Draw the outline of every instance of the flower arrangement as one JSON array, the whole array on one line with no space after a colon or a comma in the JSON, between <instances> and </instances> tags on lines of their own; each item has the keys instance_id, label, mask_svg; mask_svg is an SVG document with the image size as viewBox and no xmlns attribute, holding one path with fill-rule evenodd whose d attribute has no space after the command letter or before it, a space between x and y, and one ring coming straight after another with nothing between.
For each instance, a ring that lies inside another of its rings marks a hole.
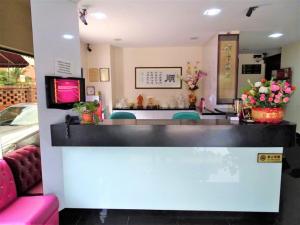
<instances>
[{"instance_id":1,"label":"flower arrangement","mask_svg":"<svg viewBox=\"0 0 300 225\"><path fill-rule=\"evenodd\" d=\"M204 72L199 69L198 67L200 63L201 62L196 62L196 64L193 68L190 62L188 62L187 65L186 75L183 78L182 76L182 80L187 84L189 90L193 91L198 89L199 88L198 85L199 79L200 81L203 77L207 76L207 73Z\"/></svg>"},{"instance_id":2,"label":"flower arrangement","mask_svg":"<svg viewBox=\"0 0 300 225\"><path fill-rule=\"evenodd\" d=\"M276 81L272 80L268 81L263 79L258 82L252 83L248 80L250 87L246 89L243 93L241 97L245 105L250 106L254 108L256 107L267 108L275 108L282 107L290 101L290 97L296 89L296 87L291 85L288 81Z\"/></svg>"}]
</instances>

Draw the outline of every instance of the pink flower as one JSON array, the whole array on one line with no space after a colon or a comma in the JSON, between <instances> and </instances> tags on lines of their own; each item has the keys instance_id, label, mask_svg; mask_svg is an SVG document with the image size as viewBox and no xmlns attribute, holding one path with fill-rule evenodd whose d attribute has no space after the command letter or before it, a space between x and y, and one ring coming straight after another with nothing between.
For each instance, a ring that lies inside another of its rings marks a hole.
<instances>
[{"instance_id":1,"label":"pink flower","mask_svg":"<svg viewBox=\"0 0 300 225\"><path fill-rule=\"evenodd\" d=\"M273 100L272 96L271 98L270 96L268 99L269 102L272 102Z\"/></svg>"},{"instance_id":2,"label":"pink flower","mask_svg":"<svg viewBox=\"0 0 300 225\"><path fill-rule=\"evenodd\" d=\"M275 96L277 97L278 95L278 98L282 97L283 94L280 92Z\"/></svg>"},{"instance_id":3,"label":"pink flower","mask_svg":"<svg viewBox=\"0 0 300 225\"><path fill-rule=\"evenodd\" d=\"M283 102L286 103L289 101L289 97L285 97L284 99L283 97Z\"/></svg>"},{"instance_id":4,"label":"pink flower","mask_svg":"<svg viewBox=\"0 0 300 225\"><path fill-rule=\"evenodd\" d=\"M280 86L276 85L277 84L272 84L271 86L271 90L272 92L276 92L276 91L280 90Z\"/></svg>"},{"instance_id":5,"label":"pink flower","mask_svg":"<svg viewBox=\"0 0 300 225\"><path fill-rule=\"evenodd\" d=\"M290 87L289 87L285 89L285 93L290 94L292 93L292 91Z\"/></svg>"},{"instance_id":6,"label":"pink flower","mask_svg":"<svg viewBox=\"0 0 300 225\"><path fill-rule=\"evenodd\" d=\"M250 101L251 104L255 104L256 102L254 98L251 98Z\"/></svg>"},{"instance_id":7,"label":"pink flower","mask_svg":"<svg viewBox=\"0 0 300 225\"><path fill-rule=\"evenodd\" d=\"M272 99L275 95L273 92L271 95Z\"/></svg>"},{"instance_id":8,"label":"pink flower","mask_svg":"<svg viewBox=\"0 0 300 225\"><path fill-rule=\"evenodd\" d=\"M201 78L207 76L207 73L200 71L199 70L197 75L200 80Z\"/></svg>"},{"instance_id":9,"label":"pink flower","mask_svg":"<svg viewBox=\"0 0 300 225\"><path fill-rule=\"evenodd\" d=\"M285 87L289 87L291 85L287 82L285 82L284 85Z\"/></svg>"},{"instance_id":10,"label":"pink flower","mask_svg":"<svg viewBox=\"0 0 300 225\"><path fill-rule=\"evenodd\" d=\"M260 97L260 101L265 101L266 99L264 94L261 94Z\"/></svg>"},{"instance_id":11,"label":"pink flower","mask_svg":"<svg viewBox=\"0 0 300 225\"><path fill-rule=\"evenodd\" d=\"M247 95L246 94L242 94L241 98L242 98L243 101L246 101L247 97Z\"/></svg>"},{"instance_id":12,"label":"pink flower","mask_svg":"<svg viewBox=\"0 0 300 225\"><path fill-rule=\"evenodd\" d=\"M274 102L278 104L279 102L280 104L280 98L275 98Z\"/></svg>"}]
</instances>

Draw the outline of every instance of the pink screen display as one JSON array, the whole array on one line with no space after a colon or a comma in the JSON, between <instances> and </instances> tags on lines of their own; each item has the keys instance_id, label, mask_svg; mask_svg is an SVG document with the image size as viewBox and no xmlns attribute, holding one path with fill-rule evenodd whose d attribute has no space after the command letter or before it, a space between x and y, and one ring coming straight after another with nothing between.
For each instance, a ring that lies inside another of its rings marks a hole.
<instances>
[{"instance_id":1,"label":"pink screen display","mask_svg":"<svg viewBox=\"0 0 300 225\"><path fill-rule=\"evenodd\" d=\"M68 103L76 102L80 101L80 81L78 80L60 79L56 79L54 80L55 84L55 101L57 104Z\"/></svg>"}]
</instances>

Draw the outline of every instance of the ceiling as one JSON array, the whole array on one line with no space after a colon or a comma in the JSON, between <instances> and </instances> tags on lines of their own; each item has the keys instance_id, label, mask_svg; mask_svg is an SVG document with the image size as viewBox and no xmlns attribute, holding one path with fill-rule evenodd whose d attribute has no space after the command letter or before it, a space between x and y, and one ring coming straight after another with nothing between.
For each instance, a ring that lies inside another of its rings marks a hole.
<instances>
[{"instance_id":1,"label":"ceiling","mask_svg":"<svg viewBox=\"0 0 300 225\"><path fill-rule=\"evenodd\" d=\"M80 21L80 35L82 40L88 43L107 43L122 47L186 46L192 46L204 44L213 36L219 32L240 31L240 48L246 50L257 50L278 48L286 44L300 39L300 0L187 0L80 0L79 7L88 7L88 14L87 18L89 25L85 26ZM206 9L216 7L223 10L219 15L212 17L204 16L203 13ZM90 15L94 12L101 12L106 14L108 18L101 20L97 20ZM260 6L250 17L245 17L248 7L257 5ZM268 35L274 32L280 32L285 35L278 39L269 39ZM195 40L191 40L191 37L199 37ZM122 39L120 42L114 39Z\"/></svg>"}]
</instances>

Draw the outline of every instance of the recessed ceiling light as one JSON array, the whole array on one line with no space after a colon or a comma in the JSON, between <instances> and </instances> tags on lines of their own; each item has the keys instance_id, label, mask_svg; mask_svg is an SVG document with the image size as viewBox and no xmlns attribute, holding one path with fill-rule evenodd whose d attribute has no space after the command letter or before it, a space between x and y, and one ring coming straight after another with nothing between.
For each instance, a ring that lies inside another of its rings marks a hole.
<instances>
[{"instance_id":1,"label":"recessed ceiling light","mask_svg":"<svg viewBox=\"0 0 300 225\"><path fill-rule=\"evenodd\" d=\"M115 38L114 41L122 41L122 39L120 38Z\"/></svg>"},{"instance_id":2,"label":"recessed ceiling light","mask_svg":"<svg viewBox=\"0 0 300 225\"><path fill-rule=\"evenodd\" d=\"M107 15L101 12L94 12L96 13L91 13L91 17L92 16L95 18L100 20L108 18L107 17Z\"/></svg>"},{"instance_id":3,"label":"recessed ceiling light","mask_svg":"<svg viewBox=\"0 0 300 225\"><path fill-rule=\"evenodd\" d=\"M272 34L271 34L267 37L274 38L278 38L284 35L281 33L274 33Z\"/></svg>"},{"instance_id":4,"label":"recessed ceiling light","mask_svg":"<svg viewBox=\"0 0 300 225\"><path fill-rule=\"evenodd\" d=\"M217 8L210 8L212 9L208 9L204 11L203 15L212 16L214 16L220 13L221 11L221 9Z\"/></svg>"},{"instance_id":5,"label":"recessed ceiling light","mask_svg":"<svg viewBox=\"0 0 300 225\"><path fill-rule=\"evenodd\" d=\"M70 34L64 34L62 37L65 39L70 40L74 38L74 36Z\"/></svg>"}]
</instances>

